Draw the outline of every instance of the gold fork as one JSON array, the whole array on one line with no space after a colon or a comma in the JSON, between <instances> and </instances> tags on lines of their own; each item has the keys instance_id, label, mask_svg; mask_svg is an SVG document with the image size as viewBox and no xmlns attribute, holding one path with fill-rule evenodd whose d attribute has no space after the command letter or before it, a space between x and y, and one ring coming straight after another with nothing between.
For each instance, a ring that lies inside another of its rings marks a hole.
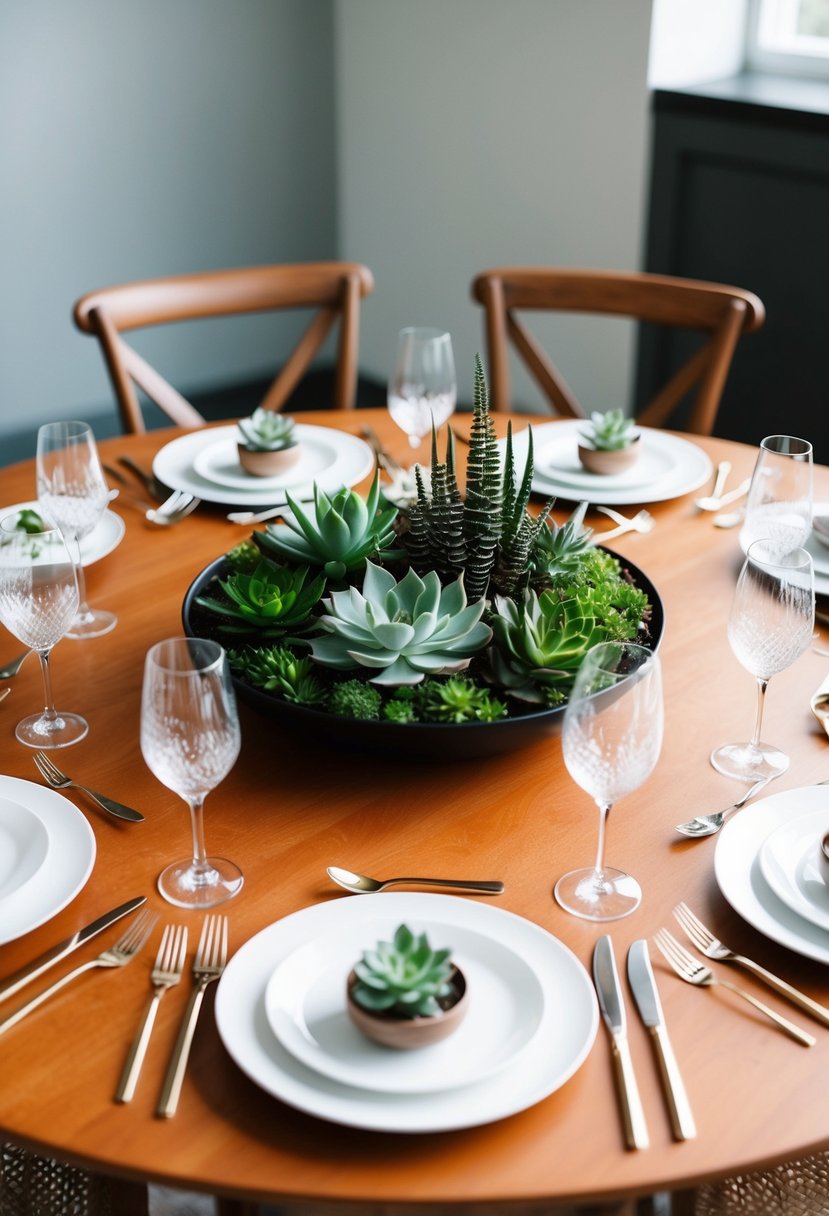
<instances>
[{"instance_id":1,"label":"gold fork","mask_svg":"<svg viewBox=\"0 0 829 1216\"><path fill-rule=\"evenodd\" d=\"M728 981L716 978L711 969L698 962L667 930L659 929L653 939L657 947L670 966L679 977L690 984L700 986L721 986L739 995L749 1003L768 1017L781 1029L801 1044L810 1047L816 1043L815 1038L786 1019L744 990Z\"/></svg>"},{"instance_id":2,"label":"gold fork","mask_svg":"<svg viewBox=\"0 0 829 1216\"><path fill-rule=\"evenodd\" d=\"M227 961L228 943L227 916L211 915L205 919L193 965L194 988L188 1004L165 1078L156 1114L169 1119L176 1112L199 1012L207 985L221 976Z\"/></svg>"},{"instance_id":3,"label":"gold fork","mask_svg":"<svg viewBox=\"0 0 829 1216\"><path fill-rule=\"evenodd\" d=\"M674 908L674 916L694 946L705 956L714 960L734 963L744 968L776 992L812 1015L824 1025L829 1025L829 1010L749 958L742 956L723 944L695 915L683 901Z\"/></svg>"},{"instance_id":4,"label":"gold fork","mask_svg":"<svg viewBox=\"0 0 829 1216\"><path fill-rule=\"evenodd\" d=\"M116 1101L123 1103L129 1102L133 1097L151 1035L160 1001L167 989L179 983L183 970L187 951L188 931L184 926L173 926L168 924L164 930L150 978L154 990L128 1054L116 1094Z\"/></svg>"},{"instance_id":5,"label":"gold fork","mask_svg":"<svg viewBox=\"0 0 829 1216\"><path fill-rule=\"evenodd\" d=\"M137 811L75 781L62 772L44 752L36 751L33 756L33 760L41 775L49 786L54 789L76 788L87 794L89 798L100 807L116 817L133 822L144 822L144 816Z\"/></svg>"},{"instance_id":6,"label":"gold fork","mask_svg":"<svg viewBox=\"0 0 829 1216\"><path fill-rule=\"evenodd\" d=\"M42 1004L52 995L83 973L94 968L119 968L129 963L145 945L158 919L158 915L145 909L135 919L117 941L94 959L76 967L0 1023L0 1035L17 1023L30 1012Z\"/></svg>"}]
</instances>

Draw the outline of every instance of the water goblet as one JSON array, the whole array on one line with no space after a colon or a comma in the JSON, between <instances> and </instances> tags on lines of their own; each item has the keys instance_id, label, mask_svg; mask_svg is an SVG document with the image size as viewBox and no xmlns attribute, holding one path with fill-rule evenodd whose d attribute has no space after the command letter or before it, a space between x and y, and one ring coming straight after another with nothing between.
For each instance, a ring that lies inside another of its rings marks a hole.
<instances>
[{"instance_id":1,"label":"water goblet","mask_svg":"<svg viewBox=\"0 0 829 1216\"><path fill-rule=\"evenodd\" d=\"M155 644L146 655L141 708L141 751L147 765L160 782L179 795L189 806L193 841L191 857L168 865L157 878L158 891L169 902L183 908L206 909L235 896L243 886L243 874L237 866L226 859L206 855L203 822L203 807L206 795L218 785L233 767L240 751L240 729L227 658L222 647L212 640L171 638Z\"/></svg>"},{"instance_id":2,"label":"water goblet","mask_svg":"<svg viewBox=\"0 0 829 1216\"><path fill-rule=\"evenodd\" d=\"M435 328L407 327L399 332L395 365L388 385L388 410L395 423L406 433L413 448L419 447L422 438L448 420L455 408L457 387L451 339L450 334Z\"/></svg>"},{"instance_id":3,"label":"water goblet","mask_svg":"<svg viewBox=\"0 0 829 1216\"><path fill-rule=\"evenodd\" d=\"M778 542L759 540L750 545L739 576L728 621L728 638L736 659L756 678L758 694L754 732L749 742L726 744L714 749L710 757L713 767L725 775L746 781L775 777L788 769L789 757L778 748L760 741L766 689L772 675L789 667L810 645L814 626L814 580L811 556L800 547L784 555L779 554Z\"/></svg>"},{"instance_id":4,"label":"water goblet","mask_svg":"<svg viewBox=\"0 0 829 1216\"><path fill-rule=\"evenodd\" d=\"M36 456L38 500L45 517L61 530L76 561L80 602L77 613L66 635L74 640L100 636L112 630L118 620L112 612L89 608L86 598L86 589L79 542L96 527L110 499L109 489L105 480L91 427L84 422L67 421L47 424L39 427Z\"/></svg>"},{"instance_id":5,"label":"water goblet","mask_svg":"<svg viewBox=\"0 0 829 1216\"><path fill-rule=\"evenodd\" d=\"M637 789L650 776L660 754L663 732L663 700L660 662L653 652L637 644L622 641L600 643L588 652L580 667L563 717L562 740L564 762L573 780L594 799L599 809L598 847L594 866L569 872L559 879L553 892L558 903L571 914L592 921L611 921L627 916L641 904L642 890L634 877L604 864L606 825L609 812L618 800Z\"/></svg>"},{"instance_id":6,"label":"water goblet","mask_svg":"<svg viewBox=\"0 0 829 1216\"><path fill-rule=\"evenodd\" d=\"M811 532L812 522L812 488L813 458L812 445L808 441L789 435L771 435L762 440L755 465L746 505L745 520L739 537L744 553L754 541L764 539L781 556L803 545Z\"/></svg>"},{"instance_id":7,"label":"water goblet","mask_svg":"<svg viewBox=\"0 0 829 1216\"><path fill-rule=\"evenodd\" d=\"M51 650L64 635L77 609L79 601L75 567L63 537L56 528L35 528L28 522L25 529L20 526L20 512L15 512L0 520L0 622L24 645L37 652L41 663L44 691L44 708L41 713L28 716L17 724L15 735L22 744L39 749L55 749L70 745L85 737L88 731L87 721L79 714L57 711L54 706L49 663Z\"/></svg>"}]
</instances>

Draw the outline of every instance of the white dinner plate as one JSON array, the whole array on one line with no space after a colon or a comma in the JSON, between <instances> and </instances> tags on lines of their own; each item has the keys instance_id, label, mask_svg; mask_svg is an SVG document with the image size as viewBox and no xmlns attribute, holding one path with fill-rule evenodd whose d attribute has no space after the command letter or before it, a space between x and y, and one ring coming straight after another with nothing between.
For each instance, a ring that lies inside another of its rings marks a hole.
<instances>
[{"instance_id":1,"label":"white dinner plate","mask_svg":"<svg viewBox=\"0 0 829 1216\"><path fill-rule=\"evenodd\" d=\"M89 566L111 553L120 543L125 533L125 524L122 518L111 510L106 510L93 531L82 540L80 546L82 564L84 568ZM43 517L39 503L35 500L0 508L0 517L27 509L34 510Z\"/></svg>"},{"instance_id":2,"label":"white dinner plate","mask_svg":"<svg viewBox=\"0 0 829 1216\"><path fill-rule=\"evenodd\" d=\"M823 878L820 863L822 838L829 829L829 803L824 808L802 814L774 830L762 845L760 859L762 873L772 890L791 909L824 930L829 930L829 887Z\"/></svg>"},{"instance_id":3,"label":"white dinner plate","mask_svg":"<svg viewBox=\"0 0 829 1216\"><path fill-rule=\"evenodd\" d=\"M0 797L0 905L28 882L43 865L49 850L49 838L45 827L40 819L25 807L6 798Z\"/></svg>"},{"instance_id":4,"label":"white dinner plate","mask_svg":"<svg viewBox=\"0 0 829 1216\"><path fill-rule=\"evenodd\" d=\"M715 875L722 894L743 919L770 939L806 957L829 965L829 938L826 931L795 913L771 889L763 875L760 862L760 850L770 833L799 815L824 810L829 818L829 786L812 786L779 792L746 807L726 824L719 837L715 853Z\"/></svg>"},{"instance_id":5,"label":"white dinner plate","mask_svg":"<svg viewBox=\"0 0 829 1216\"><path fill-rule=\"evenodd\" d=\"M712 476L712 465L707 453L695 444L676 435L654 428L639 427L646 477L640 480L636 465L629 471L630 481L624 480L628 474L606 475L578 474L569 454L574 454L578 437L585 427L585 420L566 419L532 426L534 454L533 490L538 494L611 505L626 505L664 501L695 491ZM519 474L523 469L527 454L527 431L523 430L513 437L514 453ZM550 452L563 462L560 470L550 463ZM506 440L499 440L499 448L503 454Z\"/></svg>"},{"instance_id":6,"label":"white dinner plate","mask_svg":"<svg viewBox=\"0 0 829 1216\"><path fill-rule=\"evenodd\" d=\"M48 849L42 864L28 880L0 903L0 945L15 940L47 921L65 907L85 885L93 868L96 852L95 837L86 819L73 803L57 792L40 785L17 778L0 776L0 798L19 804L39 819L48 835Z\"/></svg>"},{"instance_id":7,"label":"white dinner plate","mask_svg":"<svg viewBox=\"0 0 829 1216\"><path fill-rule=\"evenodd\" d=\"M422 1133L478 1126L526 1109L558 1089L575 1073L590 1052L599 1022L593 985L583 966L565 945L537 925L505 910L460 897L426 894L388 893L335 899L297 911L256 934L231 959L218 985L215 1012L219 1034L232 1059L261 1088L297 1109L343 1125L386 1132ZM438 1101L433 1093L389 1093L347 1086L302 1064L278 1041L268 1021L265 996L271 976L282 961L306 943L359 926L368 944L404 922L415 931L421 922L444 928L450 947L452 929L466 929L486 935L520 955L538 979L556 1017L550 1034L537 1034L511 1064L481 1081L442 1091Z\"/></svg>"},{"instance_id":8,"label":"white dinner plate","mask_svg":"<svg viewBox=\"0 0 829 1216\"><path fill-rule=\"evenodd\" d=\"M546 1000L542 984L524 959L511 946L477 930L462 926L420 921L418 930L426 932L433 949L452 943L452 959L464 974L470 996L468 1013L452 1036L423 1050L390 1050L367 1039L349 1020L344 999L347 977L352 965L379 936L391 940L397 923L384 930L372 928L372 940L366 941L367 927L362 921L341 931L318 937L289 955L276 969L266 989L265 1003L269 1024L284 1047L306 1065L342 1083L378 1092L425 1093L454 1088L487 1077L512 1063L537 1033L553 1034L559 1014L555 1003Z\"/></svg>"},{"instance_id":9,"label":"white dinner plate","mask_svg":"<svg viewBox=\"0 0 829 1216\"><path fill-rule=\"evenodd\" d=\"M812 530L803 547L812 555L816 593L829 596L829 548L820 542ZM829 502L813 503L813 515L829 515Z\"/></svg>"},{"instance_id":10,"label":"white dinner plate","mask_svg":"<svg viewBox=\"0 0 829 1216\"><path fill-rule=\"evenodd\" d=\"M371 448L360 438L336 429L298 424L293 434L307 450L296 464L281 477L261 478L244 475L230 453L235 451L237 427L203 428L184 435L166 444L153 459L153 472L158 479L171 488L185 490L208 502L246 506L276 506L287 501L286 490L299 500L312 498L314 482L329 494L344 486L352 486L368 476L375 464Z\"/></svg>"}]
</instances>

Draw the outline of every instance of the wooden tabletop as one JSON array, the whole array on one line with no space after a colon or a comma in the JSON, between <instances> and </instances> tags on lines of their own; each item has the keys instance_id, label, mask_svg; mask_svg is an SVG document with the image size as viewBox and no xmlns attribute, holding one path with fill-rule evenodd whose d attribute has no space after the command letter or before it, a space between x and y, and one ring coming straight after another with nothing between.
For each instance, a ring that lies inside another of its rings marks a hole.
<instances>
[{"instance_id":1,"label":"wooden tabletop","mask_svg":"<svg viewBox=\"0 0 829 1216\"><path fill-rule=\"evenodd\" d=\"M164 999L136 1098L126 1107L112 1102L124 1056L149 992L149 956L120 972L88 974L0 1039L0 1134L39 1151L107 1173L252 1198L382 1205L586 1202L681 1187L799 1156L829 1144L829 1109L824 1098L829 1032L794 1012L818 1037L817 1047L804 1050L725 992L689 988L654 961L668 1024L700 1129L697 1141L673 1144L648 1037L629 1005L630 1040L651 1136L648 1151L625 1152L614 1096L609 1045L602 1027L586 1063L563 1088L525 1112L483 1127L443 1134L405 1135L356 1131L301 1114L272 1098L238 1070L218 1039L209 998L202 1015L178 1113L166 1123L152 1113L190 986L182 984ZM679 820L729 804L744 788L714 772L707 759L713 746L751 733L756 684L729 651L726 621L740 559L737 530L717 530L689 496L650 507L657 524L651 534L626 536L611 546L648 572L665 602L666 743L655 773L610 816L606 860L636 874L645 894L635 915L606 927L567 916L551 898L559 875L594 858L596 809L563 768L559 739L476 762L409 762L326 751L323 738L301 739L242 704L243 747L238 763L205 805L208 848L237 860L247 877L243 893L228 906L233 949L285 914L324 900L350 899L326 880L325 864L343 864L374 874L424 873L503 878L507 888L496 905L530 919L564 941L588 968L596 938L610 929L621 964L630 942L671 924L672 905L683 898L727 941L822 1001L829 1002L829 969L774 944L741 920L721 896L712 873L715 839L687 842L672 830ZM62 641L53 654L53 675L57 706L82 712L91 723L88 738L58 756L72 774L146 813L143 825L120 824L71 795L88 817L97 838L98 858L87 885L60 915L0 951L0 978L123 899L143 893L163 918L191 920L194 935L201 918L169 909L154 890L157 872L189 846L186 808L145 767L138 744L140 690L145 652L155 641L181 632L180 605L189 582L206 564L246 535L217 508L203 507L174 529L155 529L123 498L113 505L127 525L121 546L87 570L89 599L119 615L116 631L93 641ZM789 751L793 763L774 789L802 787L829 776L829 742L809 713L809 696L826 675L827 660L811 650L771 682L763 734ZM42 703L39 665L28 661L0 709L0 764L4 774L37 781L31 753L13 739L16 720ZM399 458L409 458L405 439L380 410L314 414L307 421L357 432L368 419ZM105 461L127 452L145 464L176 430L101 442ZM752 472L755 449L714 439L695 439L713 458L732 461L731 486ZM32 461L2 471L3 500L8 504L36 497ZM728 973L784 1013L791 1010L747 976ZM816 469L815 495L829 500L829 469ZM19 642L0 635L0 666L20 650ZM78 951L77 961L93 957L111 933Z\"/></svg>"}]
</instances>

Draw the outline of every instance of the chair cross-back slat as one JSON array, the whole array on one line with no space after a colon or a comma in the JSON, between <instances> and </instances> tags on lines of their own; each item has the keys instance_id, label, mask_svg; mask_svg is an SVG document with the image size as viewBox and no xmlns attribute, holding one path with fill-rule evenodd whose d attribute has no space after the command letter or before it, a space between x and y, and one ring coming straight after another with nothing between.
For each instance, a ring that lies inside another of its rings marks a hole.
<instances>
[{"instance_id":1,"label":"chair cross-back slat","mask_svg":"<svg viewBox=\"0 0 829 1216\"><path fill-rule=\"evenodd\" d=\"M373 277L366 267L356 263L322 262L240 268L140 281L89 292L76 303L73 315L78 328L99 340L118 403L124 430L141 433L145 428L135 384L178 425L192 427L204 424L201 415L169 382L122 338L122 332L180 321L289 309L319 309L272 382L261 404L267 409L280 410L306 371L337 320L340 324L333 406L337 408L354 407L357 381L360 301L373 290Z\"/></svg>"},{"instance_id":2,"label":"chair cross-back slat","mask_svg":"<svg viewBox=\"0 0 829 1216\"><path fill-rule=\"evenodd\" d=\"M511 409L508 346L510 340L546 397L560 415L583 417L586 413L555 364L518 315L519 311L543 311L621 316L648 323L695 331L703 336L702 344L637 415L644 425L663 426L692 389L698 387L686 424L690 432L711 435L735 348L741 335L759 328L766 317L761 301L750 292L725 285L642 273L549 268L502 268L484 271L473 280L472 297L484 307L492 407L497 410Z\"/></svg>"}]
</instances>

